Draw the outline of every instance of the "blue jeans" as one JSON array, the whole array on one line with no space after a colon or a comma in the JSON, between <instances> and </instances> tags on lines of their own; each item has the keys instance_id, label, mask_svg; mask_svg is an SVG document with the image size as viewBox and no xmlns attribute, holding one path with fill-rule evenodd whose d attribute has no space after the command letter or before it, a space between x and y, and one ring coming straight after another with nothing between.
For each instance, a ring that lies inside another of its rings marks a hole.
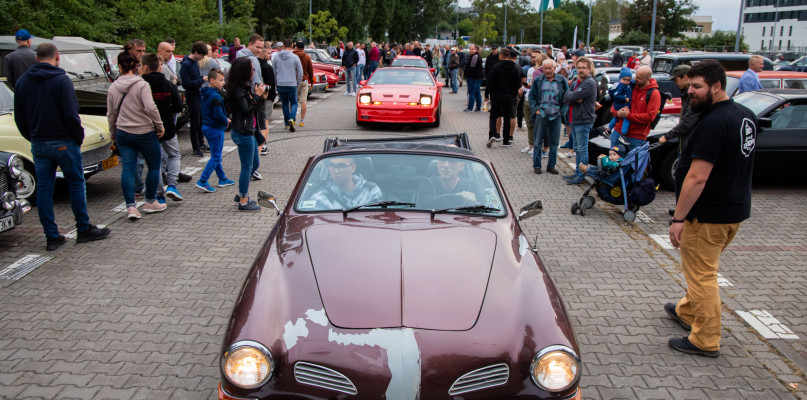
<instances>
[{"instance_id":1,"label":"blue jeans","mask_svg":"<svg viewBox=\"0 0 807 400\"><path fill-rule=\"evenodd\" d=\"M296 119L298 104L297 94L298 90L296 86L277 86L277 91L280 97L284 119L284 123L288 124L290 120Z\"/></svg>"},{"instance_id":2,"label":"blue jeans","mask_svg":"<svg viewBox=\"0 0 807 400\"><path fill-rule=\"evenodd\" d=\"M630 121L627 119L623 119L622 129L621 131L623 135L626 135L628 131L630 125ZM612 131L619 120L618 116L613 118L609 124L609 125L608 129Z\"/></svg>"},{"instance_id":3,"label":"blue jeans","mask_svg":"<svg viewBox=\"0 0 807 400\"><path fill-rule=\"evenodd\" d=\"M80 147L73 140L64 141L32 142L31 146L38 186L36 199L39 217L46 237L55 238L60 236L53 209L53 196L57 166L61 169L69 188L71 205L78 231L84 232L90 228L86 197L85 182Z\"/></svg>"},{"instance_id":4,"label":"blue jeans","mask_svg":"<svg viewBox=\"0 0 807 400\"><path fill-rule=\"evenodd\" d=\"M458 90L458 83L457 79L458 69L452 69L454 70L449 70L450 79L452 92L457 94Z\"/></svg>"},{"instance_id":5,"label":"blue jeans","mask_svg":"<svg viewBox=\"0 0 807 400\"><path fill-rule=\"evenodd\" d=\"M369 63L365 72L365 79L369 79L369 78L377 68L378 66L378 61L369 61Z\"/></svg>"},{"instance_id":6,"label":"blue jeans","mask_svg":"<svg viewBox=\"0 0 807 400\"><path fill-rule=\"evenodd\" d=\"M224 132L220 130L203 127L203 133L210 147L210 158L202 172L200 179L201 182L207 182L211 175L215 171L220 181L223 181L227 179L222 166L222 156L224 136Z\"/></svg>"},{"instance_id":7,"label":"blue jeans","mask_svg":"<svg viewBox=\"0 0 807 400\"><path fill-rule=\"evenodd\" d=\"M648 142L645 140L641 140L628 137L624 135L624 138L630 143L626 147L626 153L632 149L640 147ZM621 144L619 141L620 133L618 132L612 131L610 135L611 147Z\"/></svg>"},{"instance_id":8,"label":"blue jeans","mask_svg":"<svg viewBox=\"0 0 807 400\"><path fill-rule=\"evenodd\" d=\"M147 202L154 202L159 180L161 157L160 144L155 131L144 134L131 134L119 129L116 132L116 143L121 155L122 163L121 186L127 207L132 207L136 206L134 195L136 185L135 180L136 168L138 153L142 154L148 169L146 177L145 196Z\"/></svg>"},{"instance_id":9,"label":"blue jeans","mask_svg":"<svg viewBox=\"0 0 807 400\"><path fill-rule=\"evenodd\" d=\"M547 167L554 168L557 162L557 152L560 138L561 120L559 114L555 119L551 119L539 116L535 119L534 133L533 168L541 169L541 150L542 144L548 141L549 153Z\"/></svg>"},{"instance_id":10,"label":"blue jeans","mask_svg":"<svg viewBox=\"0 0 807 400\"><path fill-rule=\"evenodd\" d=\"M356 68L357 70L356 76L358 81L367 79L365 77L365 65L363 64L357 64Z\"/></svg>"},{"instance_id":11,"label":"blue jeans","mask_svg":"<svg viewBox=\"0 0 807 400\"><path fill-rule=\"evenodd\" d=\"M575 153L575 170L578 175L581 174L579 168L579 164L582 163L588 164L589 160L588 153L589 134L594 123L589 124L571 125L571 127Z\"/></svg>"},{"instance_id":12,"label":"blue jeans","mask_svg":"<svg viewBox=\"0 0 807 400\"><path fill-rule=\"evenodd\" d=\"M239 157L241 164L241 169L238 182L239 186L239 197L248 197L249 186L252 175L257 169L259 165L259 156L256 138L251 134L242 134L233 130L231 133L232 140L237 145Z\"/></svg>"},{"instance_id":13,"label":"blue jeans","mask_svg":"<svg viewBox=\"0 0 807 400\"><path fill-rule=\"evenodd\" d=\"M467 109L472 110L476 107L476 110L481 110L482 105L481 88L482 79L474 79L468 78L467 81L468 103Z\"/></svg>"},{"instance_id":14,"label":"blue jeans","mask_svg":"<svg viewBox=\"0 0 807 400\"><path fill-rule=\"evenodd\" d=\"M355 93L357 89L356 74L356 67L346 68L346 81L347 93Z\"/></svg>"}]
</instances>

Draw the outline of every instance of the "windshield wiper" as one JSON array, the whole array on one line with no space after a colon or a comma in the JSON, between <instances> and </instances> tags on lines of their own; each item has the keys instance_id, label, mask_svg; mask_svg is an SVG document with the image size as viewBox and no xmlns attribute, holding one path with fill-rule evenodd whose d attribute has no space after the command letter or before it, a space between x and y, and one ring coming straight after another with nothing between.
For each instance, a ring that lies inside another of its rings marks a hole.
<instances>
[{"instance_id":1,"label":"windshield wiper","mask_svg":"<svg viewBox=\"0 0 807 400\"><path fill-rule=\"evenodd\" d=\"M80 79L84 79L84 76L82 75L71 71L65 70L66 73L73 75L80 78Z\"/></svg>"},{"instance_id":2,"label":"windshield wiper","mask_svg":"<svg viewBox=\"0 0 807 400\"><path fill-rule=\"evenodd\" d=\"M381 201L377 202L374 202L361 205L355 207L349 208L343 210L343 215L347 216L347 213L358 210L364 208L373 207L377 207L386 208L389 206L401 206L414 207L415 205L414 203L394 201Z\"/></svg>"},{"instance_id":3,"label":"windshield wiper","mask_svg":"<svg viewBox=\"0 0 807 400\"><path fill-rule=\"evenodd\" d=\"M458 212L481 213L500 212L500 209L480 204L475 205L458 207L453 207L430 211L432 217L436 214L444 213L449 212Z\"/></svg>"},{"instance_id":4,"label":"windshield wiper","mask_svg":"<svg viewBox=\"0 0 807 400\"><path fill-rule=\"evenodd\" d=\"M82 74L87 73L91 74L94 77L100 77L100 75L92 71L83 71Z\"/></svg>"}]
</instances>

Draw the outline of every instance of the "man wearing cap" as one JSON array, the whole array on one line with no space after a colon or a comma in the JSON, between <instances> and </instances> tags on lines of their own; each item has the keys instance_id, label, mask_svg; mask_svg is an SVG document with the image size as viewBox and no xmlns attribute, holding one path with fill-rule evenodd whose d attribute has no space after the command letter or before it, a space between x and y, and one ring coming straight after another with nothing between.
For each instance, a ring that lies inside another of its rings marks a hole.
<instances>
[{"instance_id":1,"label":"man wearing cap","mask_svg":"<svg viewBox=\"0 0 807 400\"><path fill-rule=\"evenodd\" d=\"M13 90L17 79L21 76L32 66L37 63L35 51L31 49L31 40L32 36L26 29L20 29L15 34L15 38L18 48L3 58L3 76L8 77L8 82Z\"/></svg>"},{"instance_id":2,"label":"man wearing cap","mask_svg":"<svg viewBox=\"0 0 807 400\"><path fill-rule=\"evenodd\" d=\"M681 93L681 107L679 123L660 138L658 142L663 143L669 140L680 137L679 142L679 152L685 143L686 139L694 126L698 121L700 113L690 109L689 104L689 96L688 92L689 86L689 82L687 75L691 67L688 65L679 65L671 72L671 78Z\"/></svg>"}]
</instances>

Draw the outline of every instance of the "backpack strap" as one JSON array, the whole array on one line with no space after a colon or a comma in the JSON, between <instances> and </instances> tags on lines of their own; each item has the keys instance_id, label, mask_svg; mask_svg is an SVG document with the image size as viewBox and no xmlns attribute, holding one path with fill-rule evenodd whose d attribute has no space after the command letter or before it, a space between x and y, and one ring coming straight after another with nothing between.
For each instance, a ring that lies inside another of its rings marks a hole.
<instances>
[{"instance_id":1,"label":"backpack strap","mask_svg":"<svg viewBox=\"0 0 807 400\"><path fill-rule=\"evenodd\" d=\"M646 93L646 97L645 95L646 100L646 104L650 105L649 104L650 99L652 96L653 92L657 90L657 88L650 88Z\"/></svg>"}]
</instances>

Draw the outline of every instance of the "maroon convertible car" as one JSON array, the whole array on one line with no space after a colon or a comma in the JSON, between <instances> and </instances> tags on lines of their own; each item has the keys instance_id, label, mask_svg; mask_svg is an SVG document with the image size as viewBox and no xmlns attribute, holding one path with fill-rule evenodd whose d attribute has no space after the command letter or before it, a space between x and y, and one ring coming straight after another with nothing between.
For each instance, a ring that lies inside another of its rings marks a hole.
<instances>
[{"instance_id":1,"label":"maroon convertible car","mask_svg":"<svg viewBox=\"0 0 807 400\"><path fill-rule=\"evenodd\" d=\"M219 399L580 399L579 382L582 368L575 335L558 291L518 222L541 213L541 201L534 201L516 212L511 208L491 164L472 154L465 134L403 139L326 140L324 152L309 160L288 202L251 269L237 299L221 348ZM276 206L274 197L262 191L259 197L264 206Z\"/></svg>"}]
</instances>

